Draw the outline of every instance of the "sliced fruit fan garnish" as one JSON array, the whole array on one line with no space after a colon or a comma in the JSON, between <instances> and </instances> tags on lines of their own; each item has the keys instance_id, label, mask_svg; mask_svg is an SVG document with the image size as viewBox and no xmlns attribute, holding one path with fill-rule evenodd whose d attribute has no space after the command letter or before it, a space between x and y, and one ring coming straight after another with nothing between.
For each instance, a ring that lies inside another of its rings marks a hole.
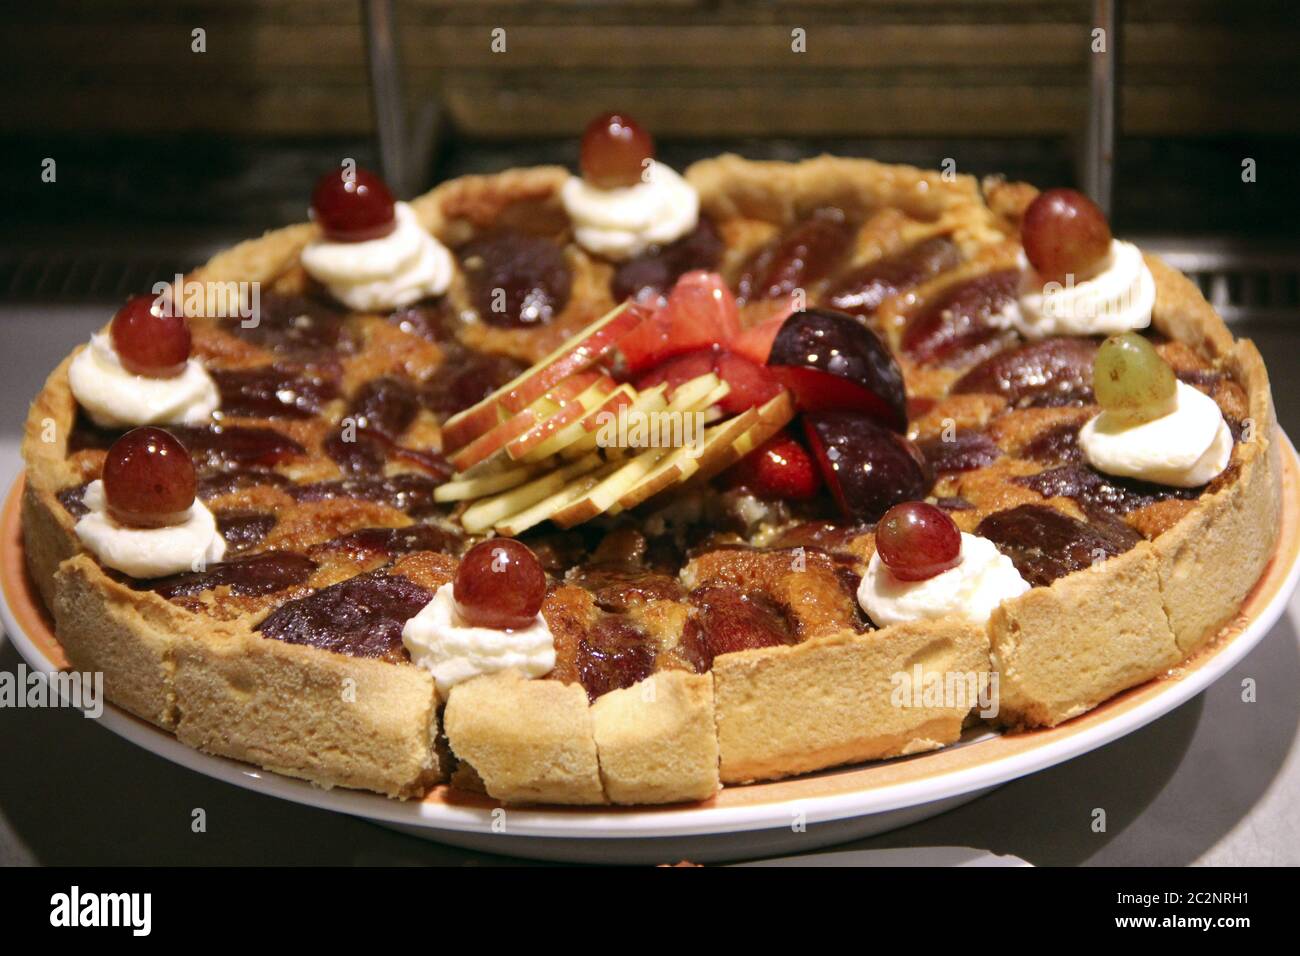
<instances>
[{"instance_id":1,"label":"sliced fruit fan garnish","mask_svg":"<svg viewBox=\"0 0 1300 956\"><path fill-rule=\"evenodd\" d=\"M735 479L766 496L796 500L816 495L823 474L846 515L876 517L894 501L879 500L883 488L903 486L924 494L923 462L899 432L906 427L905 396L900 368L876 334L848 316L823 309L798 313L743 332L736 300L719 275L696 270L683 276L658 308L630 302L616 308L479 403L451 417L443 427L444 452L458 472L434 494L440 502L465 502L459 519L467 531L515 536L547 520L565 529L603 514L614 515L691 481L704 481L740 462ZM869 431L887 482L840 469L861 452L841 455L839 445L852 442ZM785 427L803 410L804 430L812 455ZM691 416L703 416L703 435L686 433Z\"/></svg>"}]
</instances>

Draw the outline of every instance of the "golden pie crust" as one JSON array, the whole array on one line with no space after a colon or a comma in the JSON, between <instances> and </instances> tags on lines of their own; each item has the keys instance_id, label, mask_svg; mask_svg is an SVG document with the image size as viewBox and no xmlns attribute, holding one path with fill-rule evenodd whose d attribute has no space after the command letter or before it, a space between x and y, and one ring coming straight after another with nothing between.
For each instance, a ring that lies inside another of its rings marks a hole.
<instances>
[{"instance_id":1,"label":"golden pie crust","mask_svg":"<svg viewBox=\"0 0 1300 956\"><path fill-rule=\"evenodd\" d=\"M447 778L455 756L463 778L503 803L653 804L705 800L722 785L782 777L839 765L936 749L958 740L972 705L899 707L892 701L896 673L995 672L1000 686L1000 722L1010 727L1052 726L1173 668L1208 642L1231 620L1270 558L1281 505L1279 441L1266 370L1252 342L1235 339L1192 283L1154 257L1147 257L1157 285L1154 327L1200 353L1245 390L1252 435L1234 451L1234 478L1201 497L1171 528L1123 554L1007 601L984 626L953 619L902 624L860 634L846 629L797 644L721 655L710 673L663 672L589 703L582 687L505 672L457 685L440 712L431 675L417 667L352 657L262 637L244 620L220 621L188 612L155 594L122 586L81 550L55 491L83 480L65 454L76 408L67 383L68 358L52 373L28 414L23 450L28 472L21 514L28 565L73 668L104 673L108 699L199 749L315 782L416 799ZM827 204L864 216L884 212L878 245L860 241L856 254L866 259L943 230L980 264L1009 262L1013 223L1036 192L1030 187L827 156L797 163L755 162L724 156L694 164L684 175L699 190L703 209L723 225L735 217L783 225ZM505 221L565 222L558 194L567 170L544 167L450 180L411 203L425 226L452 246ZM209 283L272 280L292 267L316 228L307 224L280 229L221 253L189 277ZM608 308L608 267L573 248L565 253L582 260L574 280L590 285L555 323L557 341ZM509 333L487 329L482 347L510 351ZM906 228L889 229L889 209L906 214Z\"/></svg>"}]
</instances>

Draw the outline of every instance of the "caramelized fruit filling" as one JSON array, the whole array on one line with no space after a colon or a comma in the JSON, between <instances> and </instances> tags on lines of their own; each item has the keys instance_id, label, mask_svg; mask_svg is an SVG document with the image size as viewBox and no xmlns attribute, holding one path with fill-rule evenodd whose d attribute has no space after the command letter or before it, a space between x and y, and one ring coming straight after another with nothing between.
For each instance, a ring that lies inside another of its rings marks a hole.
<instances>
[{"instance_id":1,"label":"caramelized fruit filling","mask_svg":"<svg viewBox=\"0 0 1300 956\"><path fill-rule=\"evenodd\" d=\"M356 656L406 661L400 630L444 581L457 581L462 613L489 626L522 626L540 611L557 634L557 678L578 682L592 699L671 667L705 672L718 655L870 627L854 596L873 546L894 574L928 576L952 565L956 522L992 540L1038 586L1132 548L1148 531L1142 517L1166 502L1193 499L1197 493L1111 478L1080 464L1077 428L1094 410L1094 339L1056 338L1025 345L993 319L1018 294L1016 270L969 272L953 284L943 275L963 263L956 242L940 234L864 264L855 262L855 225L840 210L819 208L729 268L733 283L708 272L726 261L724 231L706 217L685 237L614 267L608 288L614 299L639 298L640 326L612 348L603 338L584 343L614 384L673 392L708 374L730 389L716 404L724 415L739 415L789 389L801 421L770 427L730 469L690 486L682 501L685 520L659 498L566 531L549 522L529 529L520 544L460 531L457 504L436 501L435 491L453 475L432 427L477 406L528 370L517 358L468 347L476 323L530 335L566 311L579 267L555 239L507 229L482 234L458 249L474 314L449 300L421 302L384 318L347 315L307 286L264 290L257 322L198 323L194 339L221 392L223 423L169 429L193 460L196 495L212 505L232 558L205 570L137 584L199 613L261 615L260 634ZM1181 346L1152 339L1182 379L1217 397L1239 432L1243 403L1220 371ZM121 433L96 428L78 414L67 447L88 478ZM1079 265L1100 247L1085 212L1070 248L1044 251L1044 266ZM900 302L908 320L886 340L864 325L887 301ZM604 146L594 151L592 175L627 179L633 167ZM790 317L774 306L798 288L808 294L808 310ZM519 548L529 560L488 571L494 548ZM84 481L58 492L69 514L80 515ZM444 563L427 579L401 568L432 557ZM405 333L412 347L385 352L374 342ZM985 470L997 493L960 484ZM382 227L381 209L372 216L333 227ZM910 442L903 431L924 414L923 438ZM1005 507L1032 491L1043 503Z\"/></svg>"}]
</instances>

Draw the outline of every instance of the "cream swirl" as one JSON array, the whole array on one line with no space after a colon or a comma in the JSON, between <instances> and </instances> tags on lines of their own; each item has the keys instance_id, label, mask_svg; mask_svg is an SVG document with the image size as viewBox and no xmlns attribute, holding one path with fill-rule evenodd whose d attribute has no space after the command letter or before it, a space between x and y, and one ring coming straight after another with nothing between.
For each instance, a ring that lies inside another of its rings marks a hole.
<instances>
[{"instance_id":1,"label":"cream swirl","mask_svg":"<svg viewBox=\"0 0 1300 956\"><path fill-rule=\"evenodd\" d=\"M953 568L922 581L902 581L885 566L878 553L872 556L858 590L858 602L874 623L880 626L956 614L977 622L985 622L999 604L1030 589L1008 557L1000 553L992 541L962 532L959 563Z\"/></svg>"},{"instance_id":2,"label":"cream swirl","mask_svg":"<svg viewBox=\"0 0 1300 956\"><path fill-rule=\"evenodd\" d=\"M568 179L561 190L562 201L573 224L578 243L589 252L616 261L626 260L641 254L651 247L667 244L690 232L698 224L699 198L694 188L681 176L668 166L652 161L646 180L631 186L606 189L598 188L575 176Z\"/></svg>"},{"instance_id":3,"label":"cream swirl","mask_svg":"<svg viewBox=\"0 0 1300 956\"><path fill-rule=\"evenodd\" d=\"M1034 339L1058 335L1106 335L1148 327L1156 297L1154 279L1135 244L1113 239L1108 254L1091 274L1082 278L1068 277L1065 283L1045 282L1032 267L1022 251L1020 255L1021 282L1018 301L1000 315L1002 323L1014 328L1027 338Z\"/></svg>"},{"instance_id":4,"label":"cream swirl","mask_svg":"<svg viewBox=\"0 0 1300 956\"><path fill-rule=\"evenodd\" d=\"M77 402L97 425L107 428L116 428L149 425L197 425L208 421L220 403L217 387L200 362L190 357L180 375L169 378L155 378L131 373L122 364L108 333L95 333L89 345L77 353L68 369L69 386Z\"/></svg>"},{"instance_id":5,"label":"cream swirl","mask_svg":"<svg viewBox=\"0 0 1300 956\"><path fill-rule=\"evenodd\" d=\"M376 311L401 308L427 296L442 295L450 284L454 267L450 251L423 228L409 205L399 201L394 208L396 224L392 232L380 238L358 242L334 242L322 238L307 245L300 254L303 267L313 277L326 286L334 297L353 310Z\"/></svg>"},{"instance_id":6,"label":"cream swirl","mask_svg":"<svg viewBox=\"0 0 1300 956\"><path fill-rule=\"evenodd\" d=\"M453 686L473 677L512 668L529 677L541 677L554 668L556 658L553 635L541 614L527 628L502 630L468 625L462 620L456 608L452 583L447 583L438 589L431 601L403 625L402 638L413 662L433 673L441 697L445 698Z\"/></svg>"},{"instance_id":7,"label":"cream swirl","mask_svg":"<svg viewBox=\"0 0 1300 956\"><path fill-rule=\"evenodd\" d=\"M1089 463L1100 471L1120 477L1130 477L1176 487L1198 487L1218 476L1227 466L1232 454L1233 437L1218 405L1213 399L1186 383L1176 382L1175 402L1170 412L1148 421L1137 423L1104 410L1080 428L1078 443Z\"/></svg>"},{"instance_id":8,"label":"cream swirl","mask_svg":"<svg viewBox=\"0 0 1300 956\"><path fill-rule=\"evenodd\" d=\"M87 485L82 502L89 511L77 521L74 530L81 543L105 565L135 578L144 579L199 569L224 557L226 546L210 510L196 498L180 523L156 528L137 528L121 525L109 514L102 481L96 480Z\"/></svg>"}]
</instances>

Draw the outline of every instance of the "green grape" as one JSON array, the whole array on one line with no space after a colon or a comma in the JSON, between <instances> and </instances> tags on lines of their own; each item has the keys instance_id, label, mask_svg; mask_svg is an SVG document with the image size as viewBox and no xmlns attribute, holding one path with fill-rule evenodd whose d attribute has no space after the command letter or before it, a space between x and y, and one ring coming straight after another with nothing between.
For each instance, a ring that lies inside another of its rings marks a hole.
<instances>
[{"instance_id":1,"label":"green grape","mask_svg":"<svg viewBox=\"0 0 1300 956\"><path fill-rule=\"evenodd\" d=\"M1106 412L1137 420L1149 420L1171 411L1176 389L1176 380L1172 370L1147 339L1132 331L1108 337L1100 347L1094 362L1093 384L1096 400Z\"/></svg>"}]
</instances>

